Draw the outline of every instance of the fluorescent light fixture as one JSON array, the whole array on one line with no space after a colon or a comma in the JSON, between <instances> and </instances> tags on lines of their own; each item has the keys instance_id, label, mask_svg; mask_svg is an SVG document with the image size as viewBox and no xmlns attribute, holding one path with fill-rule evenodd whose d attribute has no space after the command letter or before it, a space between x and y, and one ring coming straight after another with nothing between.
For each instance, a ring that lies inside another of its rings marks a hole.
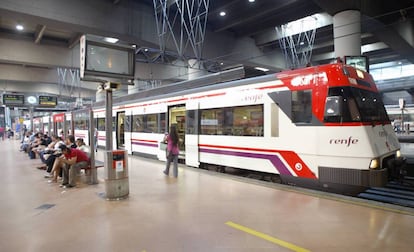
<instances>
[{"instance_id":1,"label":"fluorescent light fixture","mask_svg":"<svg viewBox=\"0 0 414 252\"><path fill-rule=\"evenodd\" d=\"M24 30L24 26L20 24L17 24L16 27L16 29L20 31Z\"/></svg>"},{"instance_id":2,"label":"fluorescent light fixture","mask_svg":"<svg viewBox=\"0 0 414 252\"><path fill-rule=\"evenodd\" d=\"M219 15L221 16L225 16L226 14L226 12L225 11L221 11Z\"/></svg>"},{"instance_id":3,"label":"fluorescent light fixture","mask_svg":"<svg viewBox=\"0 0 414 252\"><path fill-rule=\"evenodd\" d=\"M247 0L251 3L255 2L255 0Z\"/></svg>"},{"instance_id":4,"label":"fluorescent light fixture","mask_svg":"<svg viewBox=\"0 0 414 252\"><path fill-rule=\"evenodd\" d=\"M253 69L259 70L265 72L269 71L269 69L260 67L256 67Z\"/></svg>"},{"instance_id":5,"label":"fluorescent light fixture","mask_svg":"<svg viewBox=\"0 0 414 252\"><path fill-rule=\"evenodd\" d=\"M119 39L110 37L105 37L104 40L105 41L109 43L115 43L119 41Z\"/></svg>"}]
</instances>

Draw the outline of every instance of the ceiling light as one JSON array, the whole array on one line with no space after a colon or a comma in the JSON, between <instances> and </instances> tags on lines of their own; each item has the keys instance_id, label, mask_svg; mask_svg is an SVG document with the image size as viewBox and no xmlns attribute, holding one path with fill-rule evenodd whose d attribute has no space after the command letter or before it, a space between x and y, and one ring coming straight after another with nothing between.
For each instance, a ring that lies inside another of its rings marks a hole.
<instances>
[{"instance_id":1,"label":"ceiling light","mask_svg":"<svg viewBox=\"0 0 414 252\"><path fill-rule=\"evenodd\" d=\"M259 70L265 72L269 71L269 69L260 67L256 67L253 69Z\"/></svg>"},{"instance_id":2,"label":"ceiling light","mask_svg":"<svg viewBox=\"0 0 414 252\"><path fill-rule=\"evenodd\" d=\"M249 0L250 4L251 3L255 2L255 0Z\"/></svg>"},{"instance_id":3,"label":"ceiling light","mask_svg":"<svg viewBox=\"0 0 414 252\"><path fill-rule=\"evenodd\" d=\"M219 15L221 16L225 16L226 14L226 12L222 11L221 11Z\"/></svg>"},{"instance_id":4,"label":"ceiling light","mask_svg":"<svg viewBox=\"0 0 414 252\"><path fill-rule=\"evenodd\" d=\"M104 40L105 41L109 43L115 43L119 41L119 39L110 37L105 37Z\"/></svg>"},{"instance_id":5,"label":"ceiling light","mask_svg":"<svg viewBox=\"0 0 414 252\"><path fill-rule=\"evenodd\" d=\"M16 29L20 31L24 30L24 26L20 24L17 24L16 27Z\"/></svg>"}]
</instances>

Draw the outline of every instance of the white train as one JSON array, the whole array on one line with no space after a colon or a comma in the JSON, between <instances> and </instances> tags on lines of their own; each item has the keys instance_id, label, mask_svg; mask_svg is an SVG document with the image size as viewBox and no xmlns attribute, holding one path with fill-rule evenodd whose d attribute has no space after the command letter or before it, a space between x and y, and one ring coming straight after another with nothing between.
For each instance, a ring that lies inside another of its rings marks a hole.
<instances>
[{"instance_id":1,"label":"white train","mask_svg":"<svg viewBox=\"0 0 414 252\"><path fill-rule=\"evenodd\" d=\"M165 160L165 152L162 147L162 141L166 132L171 124L176 124L180 137L180 157L187 166L200 167L205 164L237 168L280 175L282 182L303 186L352 194L358 193L368 187L385 185L389 179L391 170L396 170L403 162L400 156L400 146L375 84L369 73L339 63L283 72L275 74L206 86L195 82L180 83L113 99L113 149L126 149L129 154L138 154ZM98 146L105 146L106 141L105 128L105 107L102 102L94 105L94 115L98 131ZM89 127L86 113L72 112L74 136L88 138Z\"/></svg>"}]
</instances>

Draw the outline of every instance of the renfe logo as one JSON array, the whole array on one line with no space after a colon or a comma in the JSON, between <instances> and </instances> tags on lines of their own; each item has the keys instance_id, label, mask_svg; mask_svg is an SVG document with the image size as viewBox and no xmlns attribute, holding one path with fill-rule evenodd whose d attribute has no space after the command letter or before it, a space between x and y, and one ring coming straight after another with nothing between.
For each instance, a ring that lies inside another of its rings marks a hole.
<instances>
[{"instance_id":1,"label":"renfe logo","mask_svg":"<svg viewBox=\"0 0 414 252\"><path fill-rule=\"evenodd\" d=\"M296 87L299 86L305 86L313 84L320 82L327 82L328 80L328 78L326 72L319 72L321 73L317 73L311 74L298 76L293 78L291 81L291 85Z\"/></svg>"},{"instance_id":2,"label":"renfe logo","mask_svg":"<svg viewBox=\"0 0 414 252\"><path fill-rule=\"evenodd\" d=\"M352 136L351 136L347 139L330 139L329 142L331 144L335 144L346 145L348 147L352 144L357 144L359 140L357 139L352 139Z\"/></svg>"}]
</instances>

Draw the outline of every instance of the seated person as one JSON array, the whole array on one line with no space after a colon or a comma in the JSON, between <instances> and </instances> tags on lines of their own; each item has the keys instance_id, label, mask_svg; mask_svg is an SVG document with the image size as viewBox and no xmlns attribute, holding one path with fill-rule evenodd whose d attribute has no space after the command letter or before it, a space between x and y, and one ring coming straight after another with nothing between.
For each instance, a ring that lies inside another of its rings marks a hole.
<instances>
[{"instance_id":1,"label":"seated person","mask_svg":"<svg viewBox=\"0 0 414 252\"><path fill-rule=\"evenodd\" d=\"M45 178L49 178L54 177L54 179L50 182L56 182L55 180L60 173L60 169L62 165L57 158L57 157L61 155L61 151L59 147L62 145L60 143L58 147L57 145L57 151L56 151L46 159L46 162L45 162L47 166ZM75 139L73 135L70 135L65 139L64 144L70 148L77 148L77 146L75 143ZM61 137L57 137L61 142ZM57 175L53 176L54 173L57 173Z\"/></svg>"},{"instance_id":2,"label":"seated person","mask_svg":"<svg viewBox=\"0 0 414 252\"><path fill-rule=\"evenodd\" d=\"M47 168L47 161L51 155L52 155L56 152L54 151L60 151L59 146L64 143L61 139L61 138L53 134L51 138L52 140L46 148L42 150L38 151L39 156L42 163L42 165L37 167L38 169L42 169L46 170Z\"/></svg>"},{"instance_id":3,"label":"seated person","mask_svg":"<svg viewBox=\"0 0 414 252\"><path fill-rule=\"evenodd\" d=\"M59 161L63 163L63 180L62 185L66 188L76 187L76 180L77 170L83 168L87 168L89 164L89 157L82 151L78 149L72 148L62 145L60 148L62 152L62 156L58 157Z\"/></svg>"},{"instance_id":4,"label":"seated person","mask_svg":"<svg viewBox=\"0 0 414 252\"><path fill-rule=\"evenodd\" d=\"M83 138L77 138L76 142L77 148L78 149L82 150L84 152L88 155L89 158L90 156L90 150L89 146L87 146L84 142Z\"/></svg>"},{"instance_id":5,"label":"seated person","mask_svg":"<svg viewBox=\"0 0 414 252\"><path fill-rule=\"evenodd\" d=\"M22 141L22 143L20 147L20 151L28 152L28 149L30 145L30 138L31 132L27 132L24 137Z\"/></svg>"}]
</instances>

